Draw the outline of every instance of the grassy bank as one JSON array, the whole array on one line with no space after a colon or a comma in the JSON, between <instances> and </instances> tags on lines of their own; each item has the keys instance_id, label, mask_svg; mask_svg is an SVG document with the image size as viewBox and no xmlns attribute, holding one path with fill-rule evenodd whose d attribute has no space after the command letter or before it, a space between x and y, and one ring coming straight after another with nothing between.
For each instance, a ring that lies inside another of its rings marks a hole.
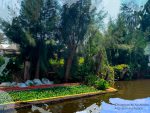
<instances>
[{"instance_id":1,"label":"grassy bank","mask_svg":"<svg viewBox=\"0 0 150 113\"><path fill-rule=\"evenodd\" d=\"M12 97L13 101L20 101L33 100L37 99L48 98L62 96L70 95L79 94L92 92L96 92L100 90L98 90L93 87L91 87L83 85L78 85L80 86L72 86L58 87L46 89L33 90L27 91L16 91L7 93L10 94L8 95ZM7 99L5 96L5 94L0 93L0 104L12 102L12 100Z\"/></svg>"}]
</instances>

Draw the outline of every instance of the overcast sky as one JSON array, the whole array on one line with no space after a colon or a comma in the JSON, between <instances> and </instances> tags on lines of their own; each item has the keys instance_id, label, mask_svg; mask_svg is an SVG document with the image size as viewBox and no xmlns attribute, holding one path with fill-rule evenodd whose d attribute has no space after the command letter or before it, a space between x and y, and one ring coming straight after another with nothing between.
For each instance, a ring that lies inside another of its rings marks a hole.
<instances>
[{"instance_id":1,"label":"overcast sky","mask_svg":"<svg viewBox=\"0 0 150 113\"><path fill-rule=\"evenodd\" d=\"M116 19L118 14L120 10L120 5L123 3L133 1L135 2L140 6L145 4L147 0L103 0L103 3L102 4L98 4L97 2L97 7L102 7L103 4L103 6L105 11L108 12L108 15L106 19L105 18L105 23L107 23L110 17L113 17L111 18ZM8 16L8 14L9 16L8 11L6 7L8 5L13 8L15 7L14 4L18 4L16 3L22 1L20 0L0 0L0 17L4 17L4 18ZM98 2L101 0L94 0ZM69 1L73 1L74 0L69 0ZM19 7L18 5L17 7ZM78 0L75 0L76 1Z\"/></svg>"}]
</instances>

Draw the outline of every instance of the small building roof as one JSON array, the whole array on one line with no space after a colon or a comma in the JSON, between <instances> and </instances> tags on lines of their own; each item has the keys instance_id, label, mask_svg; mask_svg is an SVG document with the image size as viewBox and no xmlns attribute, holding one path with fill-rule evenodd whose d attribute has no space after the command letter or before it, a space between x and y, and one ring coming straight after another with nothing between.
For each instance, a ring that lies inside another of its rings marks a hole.
<instances>
[{"instance_id":1,"label":"small building roof","mask_svg":"<svg viewBox=\"0 0 150 113\"><path fill-rule=\"evenodd\" d=\"M16 44L12 44L10 45L4 49L8 49L6 50L10 49L8 50L14 50L18 51L19 49L17 45Z\"/></svg>"},{"instance_id":2,"label":"small building roof","mask_svg":"<svg viewBox=\"0 0 150 113\"><path fill-rule=\"evenodd\" d=\"M9 44L6 46L5 44L5 48L1 43L0 45L0 50L7 50L5 51L9 50L18 51L19 50L19 46L15 44Z\"/></svg>"}]
</instances>

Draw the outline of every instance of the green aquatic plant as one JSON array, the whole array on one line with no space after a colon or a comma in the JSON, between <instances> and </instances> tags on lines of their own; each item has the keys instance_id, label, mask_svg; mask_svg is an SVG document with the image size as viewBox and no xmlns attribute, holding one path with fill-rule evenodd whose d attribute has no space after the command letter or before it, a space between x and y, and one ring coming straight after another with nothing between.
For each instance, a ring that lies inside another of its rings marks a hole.
<instances>
[{"instance_id":1,"label":"green aquatic plant","mask_svg":"<svg viewBox=\"0 0 150 113\"><path fill-rule=\"evenodd\" d=\"M61 96L73 95L78 94L87 93L100 91L96 89L96 88L84 85L80 85L78 86L66 86L58 87L43 89L30 90L26 91L15 91L7 93L12 97L12 99L15 101L21 101L34 100L38 99L49 98ZM7 102L13 102L11 101L6 101ZM3 103L0 103L1 104L5 103L5 101Z\"/></svg>"}]
</instances>

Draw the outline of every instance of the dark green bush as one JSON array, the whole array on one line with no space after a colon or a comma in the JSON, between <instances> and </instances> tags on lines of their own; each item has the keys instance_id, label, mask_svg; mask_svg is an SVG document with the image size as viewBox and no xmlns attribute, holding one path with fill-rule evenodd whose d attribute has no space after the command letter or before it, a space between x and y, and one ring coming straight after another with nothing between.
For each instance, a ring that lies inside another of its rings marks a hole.
<instances>
[{"instance_id":1,"label":"dark green bush","mask_svg":"<svg viewBox=\"0 0 150 113\"><path fill-rule=\"evenodd\" d=\"M13 74L22 70L23 70L23 63L21 62L19 57L11 57L7 65L5 70L3 71L5 72L9 72L9 74Z\"/></svg>"},{"instance_id":2,"label":"dark green bush","mask_svg":"<svg viewBox=\"0 0 150 113\"><path fill-rule=\"evenodd\" d=\"M54 76L51 76L51 78L54 82L55 83L62 83L64 79L64 70L65 72L64 67L64 59L63 58L57 59L59 58L52 59L52 57L49 61L49 65L51 70L49 70L56 73L52 75Z\"/></svg>"},{"instance_id":3,"label":"dark green bush","mask_svg":"<svg viewBox=\"0 0 150 113\"><path fill-rule=\"evenodd\" d=\"M8 82L12 81L12 76L11 76L7 74L6 74L2 76L0 76L0 83L4 82Z\"/></svg>"},{"instance_id":4,"label":"dark green bush","mask_svg":"<svg viewBox=\"0 0 150 113\"><path fill-rule=\"evenodd\" d=\"M64 77L65 69L62 65L61 67L55 68L54 73L55 71L55 73L51 79L54 81L54 83L60 83L64 82ZM52 79L52 78L53 78L54 79Z\"/></svg>"},{"instance_id":5,"label":"dark green bush","mask_svg":"<svg viewBox=\"0 0 150 113\"><path fill-rule=\"evenodd\" d=\"M131 80L132 78L132 74L131 74L129 65L125 64L122 64L114 66L115 78L117 80Z\"/></svg>"},{"instance_id":6,"label":"dark green bush","mask_svg":"<svg viewBox=\"0 0 150 113\"><path fill-rule=\"evenodd\" d=\"M15 75L16 77L16 74L23 70L23 63L21 62L19 57L17 56L15 57L11 57L6 67L2 73L2 77L0 79L1 79L0 82L5 82L10 81L8 82L12 81L12 79L13 77L11 76ZM21 77L22 74L18 75Z\"/></svg>"},{"instance_id":7,"label":"dark green bush","mask_svg":"<svg viewBox=\"0 0 150 113\"><path fill-rule=\"evenodd\" d=\"M109 87L109 83L105 80L104 79L100 79L96 81L95 82L95 87L99 90L104 90L108 88Z\"/></svg>"},{"instance_id":8,"label":"dark green bush","mask_svg":"<svg viewBox=\"0 0 150 113\"><path fill-rule=\"evenodd\" d=\"M109 82L105 81L107 80L101 79L99 77L95 75L90 75L85 78L85 83L90 86L93 86L99 90L104 90L108 88L109 86Z\"/></svg>"},{"instance_id":9,"label":"dark green bush","mask_svg":"<svg viewBox=\"0 0 150 113\"><path fill-rule=\"evenodd\" d=\"M90 86L95 86L95 80L96 82L99 78L95 75L92 74L90 75L85 78L85 84L86 84Z\"/></svg>"},{"instance_id":10,"label":"dark green bush","mask_svg":"<svg viewBox=\"0 0 150 113\"><path fill-rule=\"evenodd\" d=\"M114 70L112 66L104 66L103 70L102 68L100 74L99 73L100 77L100 78L104 79L109 82L109 83L113 85L114 83Z\"/></svg>"},{"instance_id":11,"label":"dark green bush","mask_svg":"<svg viewBox=\"0 0 150 113\"><path fill-rule=\"evenodd\" d=\"M72 76L71 77L73 82L83 82L87 76L88 76L94 73L93 69L94 65L94 62L90 59L85 58L81 57L77 57L73 62L72 69L71 70L71 74Z\"/></svg>"}]
</instances>

